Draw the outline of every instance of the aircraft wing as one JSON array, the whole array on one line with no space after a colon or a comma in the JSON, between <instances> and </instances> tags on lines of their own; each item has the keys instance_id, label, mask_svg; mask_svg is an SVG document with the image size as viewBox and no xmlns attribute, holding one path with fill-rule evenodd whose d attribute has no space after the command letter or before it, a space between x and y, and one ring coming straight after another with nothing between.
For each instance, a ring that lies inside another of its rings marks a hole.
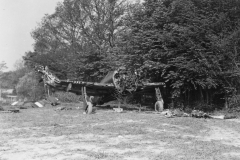
<instances>
[{"instance_id":1,"label":"aircraft wing","mask_svg":"<svg viewBox=\"0 0 240 160\"><path fill-rule=\"evenodd\" d=\"M65 88L65 90L70 92L79 93L81 92L82 87L86 87L86 91L88 95L103 95L111 93L115 88L115 86L111 83L104 83L106 84L94 82L75 81L69 80L61 80L60 85L61 87Z\"/></svg>"}]
</instances>

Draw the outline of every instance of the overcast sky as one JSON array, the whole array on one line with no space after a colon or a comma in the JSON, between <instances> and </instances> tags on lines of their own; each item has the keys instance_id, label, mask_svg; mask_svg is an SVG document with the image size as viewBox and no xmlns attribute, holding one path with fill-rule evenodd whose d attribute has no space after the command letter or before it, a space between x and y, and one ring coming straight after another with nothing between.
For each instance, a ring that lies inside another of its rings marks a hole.
<instances>
[{"instance_id":1,"label":"overcast sky","mask_svg":"<svg viewBox=\"0 0 240 160\"><path fill-rule=\"evenodd\" d=\"M25 52L29 51L33 51L32 43L34 42L30 34L33 29L37 27L37 25L41 20L45 14L52 14L55 10L57 2L61 2L64 0L0 0L0 62L5 61L7 64L8 70L13 70L14 64L17 60L21 59Z\"/></svg>"}]
</instances>

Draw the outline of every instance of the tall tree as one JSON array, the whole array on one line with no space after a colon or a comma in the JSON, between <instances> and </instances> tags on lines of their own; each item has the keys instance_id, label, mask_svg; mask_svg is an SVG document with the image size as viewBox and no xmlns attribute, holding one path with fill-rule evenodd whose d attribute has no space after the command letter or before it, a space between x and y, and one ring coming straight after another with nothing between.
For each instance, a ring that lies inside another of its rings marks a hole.
<instances>
[{"instance_id":1,"label":"tall tree","mask_svg":"<svg viewBox=\"0 0 240 160\"><path fill-rule=\"evenodd\" d=\"M122 26L121 19L125 12L126 4L125 0L91 0L87 1L81 0L66 0L62 3L59 3L54 14L45 16L42 21L39 27L31 33L35 41L34 47L36 52L28 52L25 59L44 64L57 71L62 77L69 78L81 78L91 80L98 76L103 76L101 72L106 72L105 68L107 64L102 61L105 57L108 50L114 46L117 33L120 32ZM89 79L89 75L93 77Z\"/></svg>"},{"instance_id":2,"label":"tall tree","mask_svg":"<svg viewBox=\"0 0 240 160\"><path fill-rule=\"evenodd\" d=\"M15 66L15 70L14 71L10 71L2 73L2 75L0 77L1 87L4 88L11 89L15 89L15 87L17 84L20 78L24 76L25 74L29 72L29 70L24 66L24 62L21 60L17 60L14 66Z\"/></svg>"},{"instance_id":3,"label":"tall tree","mask_svg":"<svg viewBox=\"0 0 240 160\"><path fill-rule=\"evenodd\" d=\"M16 86L16 91L18 96L24 98L28 98L30 100L37 100L41 98L44 94L44 87L43 89L42 84L39 84L38 79L35 74L34 72L30 72L26 74L21 78L20 77L18 84Z\"/></svg>"},{"instance_id":4,"label":"tall tree","mask_svg":"<svg viewBox=\"0 0 240 160\"><path fill-rule=\"evenodd\" d=\"M3 60L0 64L0 72L1 72L5 69L7 69L7 66L5 62Z\"/></svg>"},{"instance_id":5,"label":"tall tree","mask_svg":"<svg viewBox=\"0 0 240 160\"><path fill-rule=\"evenodd\" d=\"M157 81L164 81L168 84L168 89L171 93L171 98L183 96L183 100L189 99L196 100L204 100L210 102L209 94L214 90L222 88L231 81L234 80L232 76L236 77L238 75L232 71L237 69L239 55L237 54L238 46L240 23L239 10L240 2L235 0L234 1L200 0L146 0L143 4L143 6L136 9L128 24L129 28L127 35L124 35L122 43L128 44L127 48L122 46L121 49L125 49L125 59L124 63L136 68L140 68L148 77Z\"/></svg>"}]
</instances>

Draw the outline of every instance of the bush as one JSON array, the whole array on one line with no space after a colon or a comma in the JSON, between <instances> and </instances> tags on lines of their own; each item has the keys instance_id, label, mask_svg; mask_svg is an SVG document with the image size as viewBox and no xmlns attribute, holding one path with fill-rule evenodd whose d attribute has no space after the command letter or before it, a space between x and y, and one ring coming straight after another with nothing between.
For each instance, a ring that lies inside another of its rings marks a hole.
<instances>
[{"instance_id":1,"label":"bush","mask_svg":"<svg viewBox=\"0 0 240 160\"><path fill-rule=\"evenodd\" d=\"M206 112L211 112L215 110L216 107L217 109L217 107L212 104L208 104L205 102L199 101L197 101L193 103L192 106L193 109L200 110ZM220 108L218 107L219 109L223 109L220 107Z\"/></svg>"},{"instance_id":2,"label":"bush","mask_svg":"<svg viewBox=\"0 0 240 160\"><path fill-rule=\"evenodd\" d=\"M232 108L238 107L240 104L240 95L234 95L230 98L229 99L229 107Z\"/></svg>"},{"instance_id":3,"label":"bush","mask_svg":"<svg viewBox=\"0 0 240 160\"><path fill-rule=\"evenodd\" d=\"M79 102L79 99L80 97L73 93L67 92L55 92L52 96L57 98L60 100L58 101L70 103L73 102L71 103L75 103Z\"/></svg>"},{"instance_id":4,"label":"bush","mask_svg":"<svg viewBox=\"0 0 240 160\"><path fill-rule=\"evenodd\" d=\"M16 91L19 97L26 98L30 100L35 100L33 101L40 99L44 94L44 89L43 85L38 82L38 78L34 72L30 72L26 74L21 78L20 78L17 85L16 86Z\"/></svg>"}]
</instances>

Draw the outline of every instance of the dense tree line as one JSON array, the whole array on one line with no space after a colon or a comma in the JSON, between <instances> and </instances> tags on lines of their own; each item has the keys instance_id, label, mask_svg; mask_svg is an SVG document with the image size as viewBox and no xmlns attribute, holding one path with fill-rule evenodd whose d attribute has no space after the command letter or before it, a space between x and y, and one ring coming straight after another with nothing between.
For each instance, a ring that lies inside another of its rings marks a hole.
<instances>
[{"instance_id":1,"label":"dense tree line","mask_svg":"<svg viewBox=\"0 0 240 160\"><path fill-rule=\"evenodd\" d=\"M131 59L129 64L133 64L148 73L148 77L157 80L165 81L168 85L167 89L167 93L172 99L185 104L198 101L210 104L214 101L218 103L220 98L225 95L227 99L228 94L237 93L239 56L238 52L239 48L239 11L240 1L194 0L147 0L140 9L139 7L128 22L130 31L123 41L123 46L129 45L126 54L127 60Z\"/></svg>"},{"instance_id":2,"label":"dense tree line","mask_svg":"<svg viewBox=\"0 0 240 160\"><path fill-rule=\"evenodd\" d=\"M143 79L151 81L162 81L166 83L166 87L164 90L164 97L167 103L175 106L182 105L192 105L197 102L209 105L227 102L239 94L239 68L240 8L240 1L236 0L146 0L142 3L136 3L132 4L122 0L65 0L56 7L55 13L45 16L42 21L32 33L34 40L34 52L28 52L25 56L26 65L31 67L36 64L48 65L60 78L69 79L78 79L90 81L97 81L102 77L110 70L115 69L120 66L127 66L129 69L141 71Z\"/></svg>"}]
</instances>

